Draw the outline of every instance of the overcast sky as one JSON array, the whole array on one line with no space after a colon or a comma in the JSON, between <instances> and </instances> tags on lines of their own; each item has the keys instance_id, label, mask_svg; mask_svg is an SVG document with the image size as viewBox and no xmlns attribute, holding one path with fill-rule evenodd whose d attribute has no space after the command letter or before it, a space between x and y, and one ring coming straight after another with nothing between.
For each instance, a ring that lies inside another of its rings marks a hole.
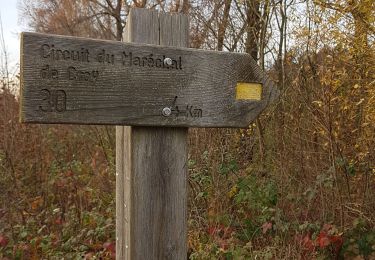
<instances>
[{"instance_id":1,"label":"overcast sky","mask_svg":"<svg viewBox=\"0 0 375 260\"><path fill-rule=\"evenodd\" d=\"M5 45L9 55L8 54L10 65L10 69L12 73L16 65L19 64L19 34L22 30L22 27L18 23L18 15L17 4L18 0L0 0L0 12L2 23Z\"/></svg>"}]
</instances>

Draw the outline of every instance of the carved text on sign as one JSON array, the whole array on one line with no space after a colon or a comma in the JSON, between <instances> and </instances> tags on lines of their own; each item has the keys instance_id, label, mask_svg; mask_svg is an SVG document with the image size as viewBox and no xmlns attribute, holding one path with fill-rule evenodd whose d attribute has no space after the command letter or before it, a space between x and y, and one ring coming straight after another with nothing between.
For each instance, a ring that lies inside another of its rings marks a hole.
<instances>
[{"instance_id":1,"label":"carved text on sign","mask_svg":"<svg viewBox=\"0 0 375 260\"><path fill-rule=\"evenodd\" d=\"M54 44L43 44L41 47L41 57L45 59L56 60L67 60L83 62L90 62L89 51L89 50L85 48L81 48L80 50L76 50L62 49L55 48Z\"/></svg>"},{"instance_id":2,"label":"carved text on sign","mask_svg":"<svg viewBox=\"0 0 375 260\"><path fill-rule=\"evenodd\" d=\"M171 65L169 65L165 64L164 60L167 59L165 55L155 58L152 53L148 55L144 56L137 56L135 55L131 52L127 53L125 50L122 54L122 64L125 65L133 66L148 67L152 67L168 69L177 69L182 70L182 58L181 56L176 59L171 59Z\"/></svg>"},{"instance_id":3,"label":"carved text on sign","mask_svg":"<svg viewBox=\"0 0 375 260\"><path fill-rule=\"evenodd\" d=\"M44 79L52 79L57 80L59 78L59 74L58 70L49 67L51 66L47 65L43 67L42 68L40 71L40 77Z\"/></svg>"},{"instance_id":4,"label":"carved text on sign","mask_svg":"<svg viewBox=\"0 0 375 260\"><path fill-rule=\"evenodd\" d=\"M98 52L96 56L96 60L100 63L105 63L114 65L115 61L115 55L111 53L108 53L106 50L102 49L102 50Z\"/></svg>"},{"instance_id":5,"label":"carved text on sign","mask_svg":"<svg viewBox=\"0 0 375 260\"><path fill-rule=\"evenodd\" d=\"M116 55L105 50L104 49L100 50L92 55L88 49L83 47L79 50L69 49L65 49L57 47L53 44L46 44L41 44L40 53L42 58L47 60L54 61L70 61L88 63L95 61L102 64L108 64L115 65ZM167 69L171 69L182 70L182 56L172 58L165 55L156 55L152 53L145 55L137 55L130 51L124 51L119 54L121 61L122 65L127 66L150 67ZM166 64L165 59L170 59L170 64ZM50 78L54 78L51 74Z\"/></svg>"},{"instance_id":6,"label":"carved text on sign","mask_svg":"<svg viewBox=\"0 0 375 260\"><path fill-rule=\"evenodd\" d=\"M188 105L176 105L178 97L176 95L170 108L171 110L171 114L176 116L177 117L187 117L198 118L203 116L203 110L200 108L192 105L186 104Z\"/></svg>"},{"instance_id":7,"label":"carved text on sign","mask_svg":"<svg viewBox=\"0 0 375 260\"><path fill-rule=\"evenodd\" d=\"M66 92L63 90L56 90L42 89L40 90L42 97L41 105L39 105L39 107L40 111L45 112L62 112L66 111Z\"/></svg>"},{"instance_id":8,"label":"carved text on sign","mask_svg":"<svg viewBox=\"0 0 375 260\"><path fill-rule=\"evenodd\" d=\"M77 69L76 67L70 66L66 69L66 74L61 74L58 70L53 68L49 65L44 65L40 71L40 77L43 79L48 79L57 80L60 78L64 78L72 81L83 82L96 82L98 79L99 75L99 71L97 70L91 70Z\"/></svg>"},{"instance_id":9,"label":"carved text on sign","mask_svg":"<svg viewBox=\"0 0 375 260\"><path fill-rule=\"evenodd\" d=\"M198 108L193 107L195 106L189 105L185 105L187 106L176 106L171 109L172 113L173 114L178 117L194 117L192 118L202 117L202 113L203 113L202 109Z\"/></svg>"},{"instance_id":10,"label":"carved text on sign","mask_svg":"<svg viewBox=\"0 0 375 260\"><path fill-rule=\"evenodd\" d=\"M99 76L99 72L96 70L88 71L77 69L74 67L70 66L67 70L69 80L80 81L91 81L95 82L98 78Z\"/></svg>"}]
</instances>

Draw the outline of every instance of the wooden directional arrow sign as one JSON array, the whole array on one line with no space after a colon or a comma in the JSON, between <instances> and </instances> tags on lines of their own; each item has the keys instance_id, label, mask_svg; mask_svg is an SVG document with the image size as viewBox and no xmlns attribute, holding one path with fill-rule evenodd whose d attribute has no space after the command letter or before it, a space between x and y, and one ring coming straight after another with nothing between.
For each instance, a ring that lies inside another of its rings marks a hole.
<instances>
[{"instance_id":1,"label":"wooden directional arrow sign","mask_svg":"<svg viewBox=\"0 0 375 260\"><path fill-rule=\"evenodd\" d=\"M192 49L128 43L34 33L23 33L21 43L21 122L52 123L134 125L153 126L214 127L245 127L256 118L277 92L249 54L208 51Z\"/></svg>"}]
</instances>

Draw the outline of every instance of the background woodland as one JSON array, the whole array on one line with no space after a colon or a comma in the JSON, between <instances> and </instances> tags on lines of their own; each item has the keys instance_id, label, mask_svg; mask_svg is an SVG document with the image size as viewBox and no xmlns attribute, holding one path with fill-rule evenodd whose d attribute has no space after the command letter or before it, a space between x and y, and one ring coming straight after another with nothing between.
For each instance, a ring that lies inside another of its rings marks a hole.
<instances>
[{"instance_id":1,"label":"background woodland","mask_svg":"<svg viewBox=\"0 0 375 260\"><path fill-rule=\"evenodd\" d=\"M276 83L280 92L280 98L246 129L189 129L189 259L375 259L375 3L371 0L107 0L27 0L19 2L20 18L31 30L40 32L116 40L121 40L130 7L152 8L160 11L186 13L190 18L190 47L223 51L247 52L252 55ZM113 259L115 245L115 127L95 126L45 125L27 125L18 123L18 74L10 71L4 41L1 37L0 145L0 259Z\"/></svg>"}]
</instances>

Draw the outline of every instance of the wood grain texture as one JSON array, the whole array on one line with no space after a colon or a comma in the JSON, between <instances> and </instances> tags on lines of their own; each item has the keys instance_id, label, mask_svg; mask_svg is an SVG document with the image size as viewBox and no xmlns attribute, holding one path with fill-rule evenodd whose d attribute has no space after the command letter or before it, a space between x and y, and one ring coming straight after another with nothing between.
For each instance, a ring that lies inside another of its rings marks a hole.
<instances>
[{"instance_id":1,"label":"wood grain texture","mask_svg":"<svg viewBox=\"0 0 375 260\"><path fill-rule=\"evenodd\" d=\"M105 124L145 126L220 127L247 127L269 103L276 90L249 54L208 51L185 48L188 36L182 36L172 32L183 29L185 22L170 15L159 20L161 31L149 33L150 39L145 43L150 43L157 38L162 46L118 42L23 32L22 37L21 72L21 122L48 123ZM238 82L251 83L263 83L262 100L236 100L236 86ZM150 20L145 25L133 20L131 26L137 29L128 36L134 39L134 34L155 26ZM171 109L171 116L162 116L163 107ZM172 66L163 65L164 57L171 58ZM172 44L180 47L164 46ZM152 16L158 16L154 10Z\"/></svg>"},{"instance_id":2,"label":"wood grain texture","mask_svg":"<svg viewBox=\"0 0 375 260\"><path fill-rule=\"evenodd\" d=\"M127 126L117 126L116 129L116 260L131 259L131 251L132 245L130 228L131 226L131 218L132 204L130 199L132 194L131 169L132 162L131 161L131 127Z\"/></svg>"},{"instance_id":3,"label":"wood grain texture","mask_svg":"<svg viewBox=\"0 0 375 260\"><path fill-rule=\"evenodd\" d=\"M132 205L130 233L131 232L131 259L141 260L146 259L166 259L173 260L186 259L187 253L187 191L186 187L187 183L187 128L166 128L134 127L132 130L132 148L131 153L134 158L132 161L132 192L131 201Z\"/></svg>"},{"instance_id":4,"label":"wood grain texture","mask_svg":"<svg viewBox=\"0 0 375 260\"><path fill-rule=\"evenodd\" d=\"M187 201L187 128L144 127L140 126L130 127L116 126L116 234L117 238L116 251L116 259L133 259L137 260L150 259L186 259L187 249L187 225L186 221ZM187 17L181 15L159 14L155 11L140 9L132 9L128 21L124 37L125 41L138 42L172 44L179 46L187 46L188 32L187 34L188 22ZM178 36L178 40L169 39L168 35L160 37L165 32L173 28L173 35ZM169 21L169 28L162 21Z\"/></svg>"}]
</instances>

